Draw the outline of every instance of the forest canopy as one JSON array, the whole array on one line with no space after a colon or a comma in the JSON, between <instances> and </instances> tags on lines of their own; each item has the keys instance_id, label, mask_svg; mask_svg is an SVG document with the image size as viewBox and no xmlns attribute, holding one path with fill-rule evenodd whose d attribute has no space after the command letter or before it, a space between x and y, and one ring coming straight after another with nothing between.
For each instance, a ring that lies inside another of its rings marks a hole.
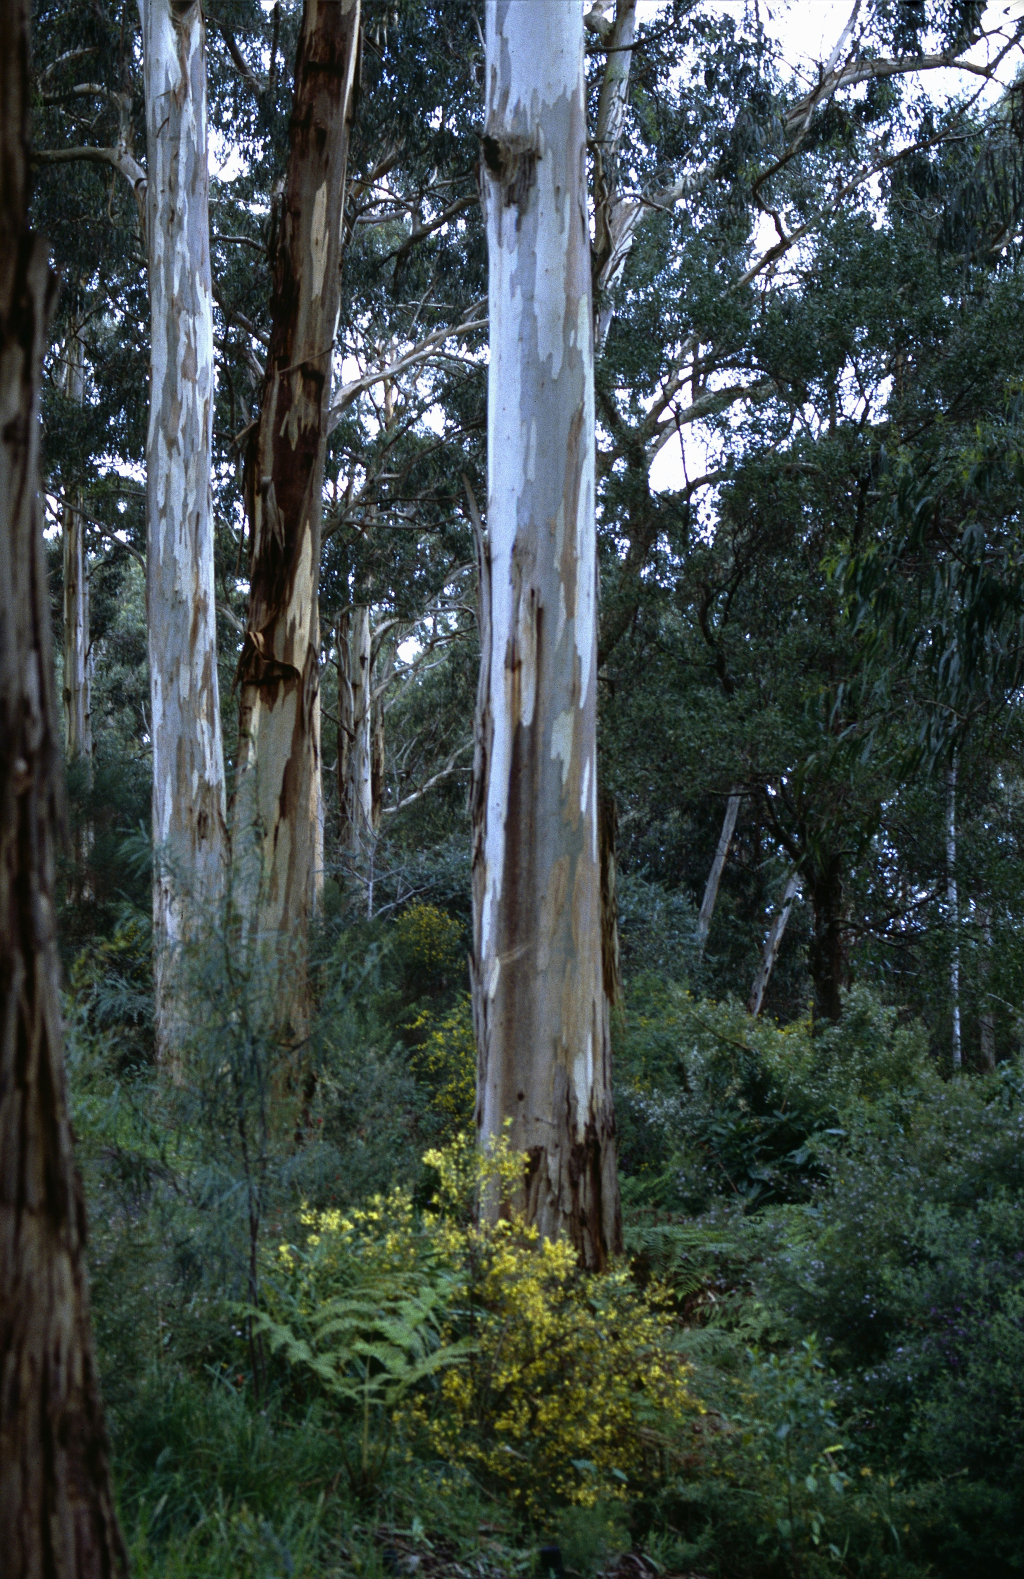
<instances>
[{"instance_id":1,"label":"forest canopy","mask_svg":"<svg viewBox=\"0 0 1024 1579\"><path fill-rule=\"evenodd\" d=\"M41 512L67 811L54 888L70 1109L88 1214L92 1317L121 1526L133 1571L149 1575L573 1574L920 1578L1015 1574L1024 1562L1024 773L1024 18L1009 0L859 0L845 9L704 0L139 0L36 0L29 85L31 220L59 279L40 371Z\"/></svg>"}]
</instances>

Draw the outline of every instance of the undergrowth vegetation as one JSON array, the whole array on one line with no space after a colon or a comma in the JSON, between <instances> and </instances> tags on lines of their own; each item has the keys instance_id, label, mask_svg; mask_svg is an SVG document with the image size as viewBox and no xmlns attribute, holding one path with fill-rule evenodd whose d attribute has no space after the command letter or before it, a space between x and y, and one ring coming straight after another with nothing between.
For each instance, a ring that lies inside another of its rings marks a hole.
<instances>
[{"instance_id":1,"label":"undergrowth vegetation","mask_svg":"<svg viewBox=\"0 0 1024 1579\"><path fill-rule=\"evenodd\" d=\"M388 1575L395 1572L533 1574L548 1546L578 1575L611 1568L629 1551L651 1572L758 1579L850 1574L870 1579L957 1579L978 1572L1010 1576L1024 1564L1024 1079L1019 1062L950 1082L936 1066L920 1028L867 990L850 991L840 1022L814 1035L808 1018L780 1026L651 974L633 979L619 1036L617 1071L627 1255L605 1275L582 1277L565 1246L539 1244L511 1212L491 1227L474 1213L481 1191L497 1191L522 1163L504 1147L482 1158L472 1144L472 1030L462 976L462 920L421 902L391 920L323 934L317 947L317 1016L301 1049L274 1041L257 959L245 963L227 937L210 936L191 964L192 1039L173 1081L153 1069L145 924L127 912L107 942L82 950L69 973L69 1052L76 1132L91 1205L93 1304L125 1524L137 1574L152 1576Z\"/></svg>"}]
</instances>

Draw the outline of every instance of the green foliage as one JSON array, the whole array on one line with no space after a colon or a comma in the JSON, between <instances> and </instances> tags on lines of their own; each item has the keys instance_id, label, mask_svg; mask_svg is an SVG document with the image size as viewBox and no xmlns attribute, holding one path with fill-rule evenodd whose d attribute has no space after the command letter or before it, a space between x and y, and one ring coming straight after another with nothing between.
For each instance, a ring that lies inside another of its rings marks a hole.
<instances>
[{"instance_id":1,"label":"green foliage","mask_svg":"<svg viewBox=\"0 0 1024 1579\"><path fill-rule=\"evenodd\" d=\"M627 1166L635 1173L640 1194L652 1202L701 1210L715 1194L735 1194L749 1206L807 1199L821 1174L821 1155L844 1128L851 1109L869 1108L883 1093L895 1097L923 1075L926 1046L920 1027L901 1024L899 1015L864 988L847 994L841 1023L814 1036L809 1017L781 1027L766 1019L753 1020L736 1002L716 1004L660 982L642 980L633 988L625 1040L619 1055Z\"/></svg>"},{"instance_id":2,"label":"green foliage","mask_svg":"<svg viewBox=\"0 0 1024 1579\"><path fill-rule=\"evenodd\" d=\"M100 938L80 951L69 972L69 1001L93 1034L103 1034L116 1047L121 1064L148 1062L152 1055L153 1012L152 961L152 937L149 919L129 912L117 923L110 938Z\"/></svg>"},{"instance_id":3,"label":"green foliage","mask_svg":"<svg viewBox=\"0 0 1024 1579\"><path fill-rule=\"evenodd\" d=\"M928 1478L968 1476L997 1488L1018 1485L1024 1464L1024 1420L1020 1399L1021 1318L1024 1293L1024 1178L1020 1149L1020 1073L1008 1070L1002 1079L948 1086L932 1079L861 1114L847 1141L828 1161L828 1186L817 1203L818 1231L813 1241L774 1258L767 1269L777 1296L801 1324L813 1321L864 1417L863 1446L897 1453L913 1472Z\"/></svg>"},{"instance_id":4,"label":"green foliage","mask_svg":"<svg viewBox=\"0 0 1024 1579\"><path fill-rule=\"evenodd\" d=\"M555 1531L564 1564L567 1570L586 1579L591 1575L602 1571L620 1554L628 1550L630 1542L628 1527L623 1521L621 1504L597 1504L593 1507L574 1505L563 1510L557 1520Z\"/></svg>"},{"instance_id":5,"label":"green foliage","mask_svg":"<svg viewBox=\"0 0 1024 1579\"><path fill-rule=\"evenodd\" d=\"M416 902L401 912L392 929L392 944L408 990L416 994L443 991L464 976L466 949L463 927L457 920L432 903Z\"/></svg>"},{"instance_id":6,"label":"green foliage","mask_svg":"<svg viewBox=\"0 0 1024 1579\"><path fill-rule=\"evenodd\" d=\"M465 1143L429 1155L427 1175L378 1152L376 1137L401 1134L410 1156L449 1063L424 1072L423 1051L469 1027L466 1000L427 1016L424 1042L387 1051L394 1000L379 941L323 943L317 1014L302 1061L267 1033L257 963L243 968L212 935L194 967L191 1060L176 1083L125 1054L132 1026L103 1008L107 976L145 983L145 934L127 920L114 939L94 945L76 968L70 1042L75 1121L91 1205L93 1302L127 1525L139 1572L260 1576L327 1572L356 1560L375 1572L380 1555L352 1521L384 1517L429 1531L452 1527L470 1552L480 1523L507 1528L510 1547L557 1533L568 1568L589 1575L632 1541L670 1568L747 1579L851 1573L863 1579L962 1579L982 1549L999 1576L1024 1554L1019 1491L1024 1455L1019 1379L1024 1367L1024 1165L1019 1141L1024 1077L1017 1065L951 1083L940 1079L918 1028L865 991L851 992L835 1028L751 1022L738 1006L698 999L654 976L634 981L619 1062L633 1175L624 1182L629 1270L584 1280L564 1247L539 1247L515 1226L476 1226L471 1205L516 1158L482 1159ZM258 1314L250 1325L254 1207Z\"/></svg>"},{"instance_id":7,"label":"green foliage","mask_svg":"<svg viewBox=\"0 0 1024 1579\"><path fill-rule=\"evenodd\" d=\"M353 1411L359 1423L358 1458L347 1464L354 1491L363 1496L377 1485L387 1463L395 1411L407 1394L449 1366L464 1362L472 1345L466 1337L444 1342L444 1330L457 1290L453 1272L440 1261L433 1246L417 1235L409 1193L400 1191L344 1218L339 1210L300 1213L300 1221L308 1230L302 1247L280 1245L272 1279L271 1310L250 1311L255 1330L268 1338L270 1352L310 1374L334 1403Z\"/></svg>"},{"instance_id":8,"label":"green foliage","mask_svg":"<svg viewBox=\"0 0 1024 1579\"><path fill-rule=\"evenodd\" d=\"M417 1215L408 1192L399 1191L345 1217L337 1211L301 1214L307 1232L301 1246L282 1245L264 1282L268 1306L254 1320L275 1354L311 1378L354 1428L359 1454L349 1465L353 1490L364 1497L376 1487L386 1466L396 1420L409 1440L420 1439L457 1479L475 1478L535 1520L565 1506L628 1501L632 1482L657 1479L674 1433L696 1410L686 1387L688 1368L673 1346L667 1302L654 1287L641 1294L622 1270L589 1280L580 1275L570 1246L543 1242L513 1219L475 1225L468 1211L474 1197L501 1189L522 1163L504 1148L484 1159L463 1139L426 1159L439 1178L438 1192L428 1213Z\"/></svg>"},{"instance_id":9,"label":"green foliage","mask_svg":"<svg viewBox=\"0 0 1024 1579\"><path fill-rule=\"evenodd\" d=\"M748 1353L742 1371L733 1384L730 1411L706 1436L707 1463L704 1474L689 1488L680 1486L666 1496L668 1515L696 1533L703 1518L713 1520L714 1550L719 1563L745 1558L746 1571L814 1574L841 1571L843 1522L849 1477L844 1469L846 1451L836 1416L836 1392L811 1340L782 1355Z\"/></svg>"},{"instance_id":10,"label":"green foliage","mask_svg":"<svg viewBox=\"0 0 1024 1579\"><path fill-rule=\"evenodd\" d=\"M73 1113L90 1204L93 1308L136 1571L169 1575L383 1574L371 1512L428 1571L528 1572L538 1520L576 1572L591 1572L631 1539L667 1569L742 1579L833 1573L877 1579L1004 1577L1024 1562L1022 1408L1021 885L1020 349L1023 342L1017 89L995 107L937 96L902 74L823 95L789 158L782 141L795 94L765 10L672 0L640 23L625 114L629 189L683 196L642 205L598 369L602 779L620 801L620 915L630 1002L616 1053L629 1268L587 1282L559 1246L540 1252L518 1229L476 1229L470 1200L482 1182L470 1147L440 1157L443 1210L428 1222L424 1147L468 1127L475 1062L464 963L470 880L464 797L476 657L463 474L480 496L486 431L480 330L349 407L329 440L320 585L325 763L335 748L333 631L354 602L374 609L389 809L359 890L372 919L333 930L351 895L334 896L314 947L315 1012L301 1049L275 1036L271 981L217 924L190 961L189 1045L174 1075L151 1067L151 988L146 929L150 740L140 472L145 432L145 251L128 186L99 164L39 165L35 218L64 277L43 401L49 510L76 495L86 516L92 606L94 763L70 774L75 859L63 868ZM476 6L366 0L361 94L352 141L340 342L362 367L380 366L487 294L477 181L480 53ZM255 415L271 288L269 243L286 142L298 9L224 0L208 36L210 120L229 158L212 186L218 380L214 424L218 635L228 768L235 755L231 684L246 601L236 436ZM34 144L145 148L135 10L37 5ZM945 47L979 19L977 5L861 5L857 58ZM953 936L958 936L967 1066L993 1020L1000 1074L946 1083ZM794 862L803 878L760 1022L742 1011L774 904ZM957 740L959 931L945 905L944 785L920 749ZM733 786L743 799L706 950L696 948L694 918ZM832 927L837 978L881 986L901 1012L855 986L835 1026L808 1023ZM801 247L751 275L766 211ZM60 341L76 332L85 347L85 399L66 398ZM587 95L594 110L607 57L589 32ZM327 868L337 867L334 781L325 773ZM687 478L650 470L686 434ZM415 673L396 658L409 630L428 657Z\"/></svg>"},{"instance_id":11,"label":"green foliage","mask_svg":"<svg viewBox=\"0 0 1024 1579\"><path fill-rule=\"evenodd\" d=\"M414 1021L414 1028L422 1039L414 1050L410 1065L418 1080L427 1087L430 1112L435 1116L442 1142L449 1141L472 1126L476 1102L477 1054L470 994L462 994L453 1008L435 1018L426 1012Z\"/></svg>"}]
</instances>

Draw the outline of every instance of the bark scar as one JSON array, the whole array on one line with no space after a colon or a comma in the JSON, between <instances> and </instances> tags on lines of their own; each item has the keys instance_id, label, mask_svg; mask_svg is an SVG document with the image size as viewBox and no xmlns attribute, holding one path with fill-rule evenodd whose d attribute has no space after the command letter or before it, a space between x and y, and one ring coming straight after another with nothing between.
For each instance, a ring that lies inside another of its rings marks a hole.
<instances>
[{"instance_id":1,"label":"bark scar","mask_svg":"<svg viewBox=\"0 0 1024 1579\"><path fill-rule=\"evenodd\" d=\"M484 164L488 173L503 188L505 207L514 206L521 213L535 180L536 165L541 156L536 136L530 138L513 136L495 137L486 132L480 138Z\"/></svg>"}]
</instances>

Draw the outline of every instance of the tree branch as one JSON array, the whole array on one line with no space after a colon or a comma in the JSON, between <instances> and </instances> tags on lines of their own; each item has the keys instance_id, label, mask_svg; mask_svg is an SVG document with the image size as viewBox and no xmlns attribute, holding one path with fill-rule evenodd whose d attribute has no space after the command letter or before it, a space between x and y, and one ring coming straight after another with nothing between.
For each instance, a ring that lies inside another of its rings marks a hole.
<instances>
[{"instance_id":1,"label":"tree branch","mask_svg":"<svg viewBox=\"0 0 1024 1579\"><path fill-rule=\"evenodd\" d=\"M262 96L266 91L267 85L258 78L243 56L233 35L221 22L217 21L217 26L232 61L239 73L250 85L257 96Z\"/></svg>"},{"instance_id":2,"label":"tree branch","mask_svg":"<svg viewBox=\"0 0 1024 1579\"><path fill-rule=\"evenodd\" d=\"M147 182L146 173L134 158L121 148L99 148L82 146L68 149L35 151L32 156L34 162L43 165L55 165L73 162L87 162L111 166L121 174L132 188L138 210L143 236L146 232L146 196Z\"/></svg>"},{"instance_id":3,"label":"tree branch","mask_svg":"<svg viewBox=\"0 0 1024 1579\"><path fill-rule=\"evenodd\" d=\"M372 371L342 386L330 411L327 428L328 436L337 427L344 413L357 397L377 384L397 377L403 372L425 360L437 347L447 340L486 328L488 320L483 318L450 326L444 326L434 331L407 352L383 368ZM478 310L484 303L480 300L470 308L470 312Z\"/></svg>"},{"instance_id":4,"label":"tree branch","mask_svg":"<svg viewBox=\"0 0 1024 1579\"><path fill-rule=\"evenodd\" d=\"M409 795L399 800L395 805L382 808L381 816L391 816L422 798L433 788L456 773L468 770L456 766L457 759L473 746L473 740L466 740L452 755L444 768L430 777L416 790Z\"/></svg>"}]
</instances>

